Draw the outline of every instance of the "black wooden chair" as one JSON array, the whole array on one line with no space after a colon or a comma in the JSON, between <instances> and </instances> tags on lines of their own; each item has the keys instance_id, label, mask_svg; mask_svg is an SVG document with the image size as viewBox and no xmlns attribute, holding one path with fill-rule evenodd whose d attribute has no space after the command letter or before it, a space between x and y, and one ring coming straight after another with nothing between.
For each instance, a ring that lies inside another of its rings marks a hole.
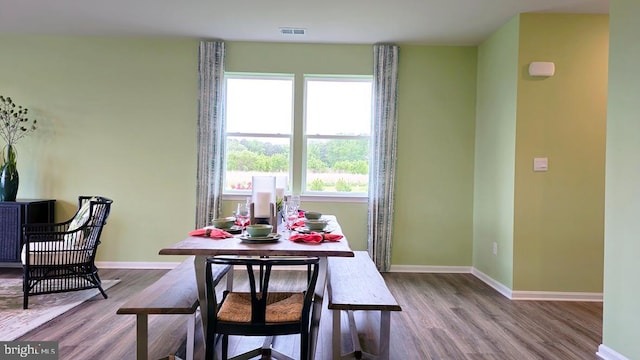
<instances>
[{"instance_id":1,"label":"black wooden chair","mask_svg":"<svg viewBox=\"0 0 640 360\"><path fill-rule=\"evenodd\" d=\"M41 224L24 224L23 229L23 237L24 243L21 256L23 267L23 308L28 309L28 297L34 295L82 290L86 289L97 288L105 299L107 295L101 285L101 280L98 275L98 270L94 263L97 248L100 243L100 236L110 212L112 200L97 196L79 196L78 210L73 218L61 223Z\"/></svg>"},{"instance_id":2,"label":"black wooden chair","mask_svg":"<svg viewBox=\"0 0 640 360\"><path fill-rule=\"evenodd\" d=\"M232 359L248 359L260 355L264 358L270 357L284 359L291 359L270 346L273 335L300 334L300 359L310 359L310 314L314 299L314 291L318 277L319 261L318 257L287 257L251 258L217 256L207 259L206 268L207 329L206 334L206 359L214 360L216 337L222 334L222 359L228 359L228 335L253 336L264 336L268 339L262 347L234 357ZM221 303L217 301L215 288L216 282L212 275L211 267L215 264L246 266L249 282L250 292L225 291ZM269 284L273 268L286 266L288 271L301 266L307 273L307 280L303 285L287 291L270 291Z\"/></svg>"}]
</instances>

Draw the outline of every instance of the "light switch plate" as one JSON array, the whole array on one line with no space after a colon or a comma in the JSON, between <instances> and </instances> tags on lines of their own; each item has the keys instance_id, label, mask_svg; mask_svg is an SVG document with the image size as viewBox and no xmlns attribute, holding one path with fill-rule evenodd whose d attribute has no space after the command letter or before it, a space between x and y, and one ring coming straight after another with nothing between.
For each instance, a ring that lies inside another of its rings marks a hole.
<instances>
[{"instance_id":1,"label":"light switch plate","mask_svg":"<svg viewBox=\"0 0 640 360\"><path fill-rule=\"evenodd\" d=\"M540 157L542 158L534 158L533 166L533 170L536 171L548 171L548 158L544 157Z\"/></svg>"}]
</instances>

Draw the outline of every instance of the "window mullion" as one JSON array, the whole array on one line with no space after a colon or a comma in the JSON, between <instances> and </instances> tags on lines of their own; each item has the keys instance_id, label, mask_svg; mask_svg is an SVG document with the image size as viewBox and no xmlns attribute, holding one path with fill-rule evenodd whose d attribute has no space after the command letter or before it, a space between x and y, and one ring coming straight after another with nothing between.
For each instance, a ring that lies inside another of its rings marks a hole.
<instances>
[{"instance_id":1,"label":"window mullion","mask_svg":"<svg viewBox=\"0 0 640 360\"><path fill-rule=\"evenodd\" d=\"M291 154L292 158L292 167L291 171L292 177L291 181L293 194L301 194L303 186L305 169L303 167L303 159L306 153L306 140L304 137L304 117L305 89L304 76L300 74L295 75L294 88L294 105L292 150Z\"/></svg>"}]
</instances>

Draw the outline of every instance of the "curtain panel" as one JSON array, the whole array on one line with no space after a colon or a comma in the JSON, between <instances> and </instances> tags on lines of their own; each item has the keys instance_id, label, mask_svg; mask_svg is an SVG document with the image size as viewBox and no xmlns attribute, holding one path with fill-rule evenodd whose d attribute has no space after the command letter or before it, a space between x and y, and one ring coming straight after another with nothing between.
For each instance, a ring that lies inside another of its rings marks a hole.
<instances>
[{"instance_id":1,"label":"curtain panel","mask_svg":"<svg viewBox=\"0 0 640 360\"><path fill-rule=\"evenodd\" d=\"M374 58L373 111L372 128L373 132L371 150L368 203L368 252L379 270L385 272L390 270L391 262L391 250L395 170L397 139L397 81L399 48L395 45L386 45L378 44L373 46Z\"/></svg>"},{"instance_id":2,"label":"curtain panel","mask_svg":"<svg viewBox=\"0 0 640 360\"><path fill-rule=\"evenodd\" d=\"M220 41L201 41L199 48L199 65L198 69L199 81L199 99L197 141L197 153L196 216L196 228L200 228L210 224L211 220L220 214L222 205L223 167L223 160L225 156L225 149L223 139L225 123L223 118L224 112L224 73L225 43Z\"/></svg>"}]
</instances>

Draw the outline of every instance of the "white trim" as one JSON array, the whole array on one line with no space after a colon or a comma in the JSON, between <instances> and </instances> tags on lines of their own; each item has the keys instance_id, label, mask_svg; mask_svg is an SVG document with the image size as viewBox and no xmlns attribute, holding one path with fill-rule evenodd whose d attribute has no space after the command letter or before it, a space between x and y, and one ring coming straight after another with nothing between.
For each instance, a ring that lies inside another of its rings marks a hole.
<instances>
[{"instance_id":1,"label":"white trim","mask_svg":"<svg viewBox=\"0 0 640 360\"><path fill-rule=\"evenodd\" d=\"M557 292L535 291L512 291L512 300L529 300L552 301L572 301L595 302L603 302L603 293L579 292Z\"/></svg>"},{"instance_id":2,"label":"white trim","mask_svg":"<svg viewBox=\"0 0 640 360\"><path fill-rule=\"evenodd\" d=\"M112 262L106 261L104 262L96 262L96 266L99 268L106 269L108 268L113 269L173 269L181 263L179 262Z\"/></svg>"},{"instance_id":3,"label":"white trim","mask_svg":"<svg viewBox=\"0 0 640 360\"><path fill-rule=\"evenodd\" d=\"M512 299L512 291L510 288L494 279L489 276L481 271L473 267L471 273L479 279L509 299Z\"/></svg>"},{"instance_id":4,"label":"white trim","mask_svg":"<svg viewBox=\"0 0 640 360\"><path fill-rule=\"evenodd\" d=\"M471 273L471 267L465 266L435 266L413 265L391 265L390 272L422 273Z\"/></svg>"},{"instance_id":5,"label":"white trim","mask_svg":"<svg viewBox=\"0 0 640 360\"><path fill-rule=\"evenodd\" d=\"M368 198L367 194L357 195L337 195L336 193L320 194L307 194L300 195L301 201L306 202L325 202L348 203L368 203Z\"/></svg>"},{"instance_id":6,"label":"white trim","mask_svg":"<svg viewBox=\"0 0 640 360\"><path fill-rule=\"evenodd\" d=\"M337 193L332 193L324 194L318 193L316 194L305 194L300 196L301 202L323 202L346 203L364 203L368 202L368 198L366 194L362 194L361 196L350 195L337 195ZM243 193L230 193L228 192L223 194L223 201L244 201L247 197L251 197L251 192Z\"/></svg>"},{"instance_id":7,"label":"white trim","mask_svg":"<svg viewBox=\"0 0 640 360\"><path fill-rule=\"evenodd\" d=\"M473 267L472 274L496 290L509 299L517 301L529 300L548 301L573 301L596 302L603 302L603 293L581 292L559 292L537 291L515 291L511 289L477 269Z\"/></svg>"},{"instance_id":8,"label":"white trim","mask_svg":"<svg viewBox=\"0 0 640 360\"><path fill-rule=\"evenodd\" d=\"M626 357L612 349L603 344L600 344L596 353L596 355L602 359L607 360L631 360Z\"/></svg>"}]
</instances>

